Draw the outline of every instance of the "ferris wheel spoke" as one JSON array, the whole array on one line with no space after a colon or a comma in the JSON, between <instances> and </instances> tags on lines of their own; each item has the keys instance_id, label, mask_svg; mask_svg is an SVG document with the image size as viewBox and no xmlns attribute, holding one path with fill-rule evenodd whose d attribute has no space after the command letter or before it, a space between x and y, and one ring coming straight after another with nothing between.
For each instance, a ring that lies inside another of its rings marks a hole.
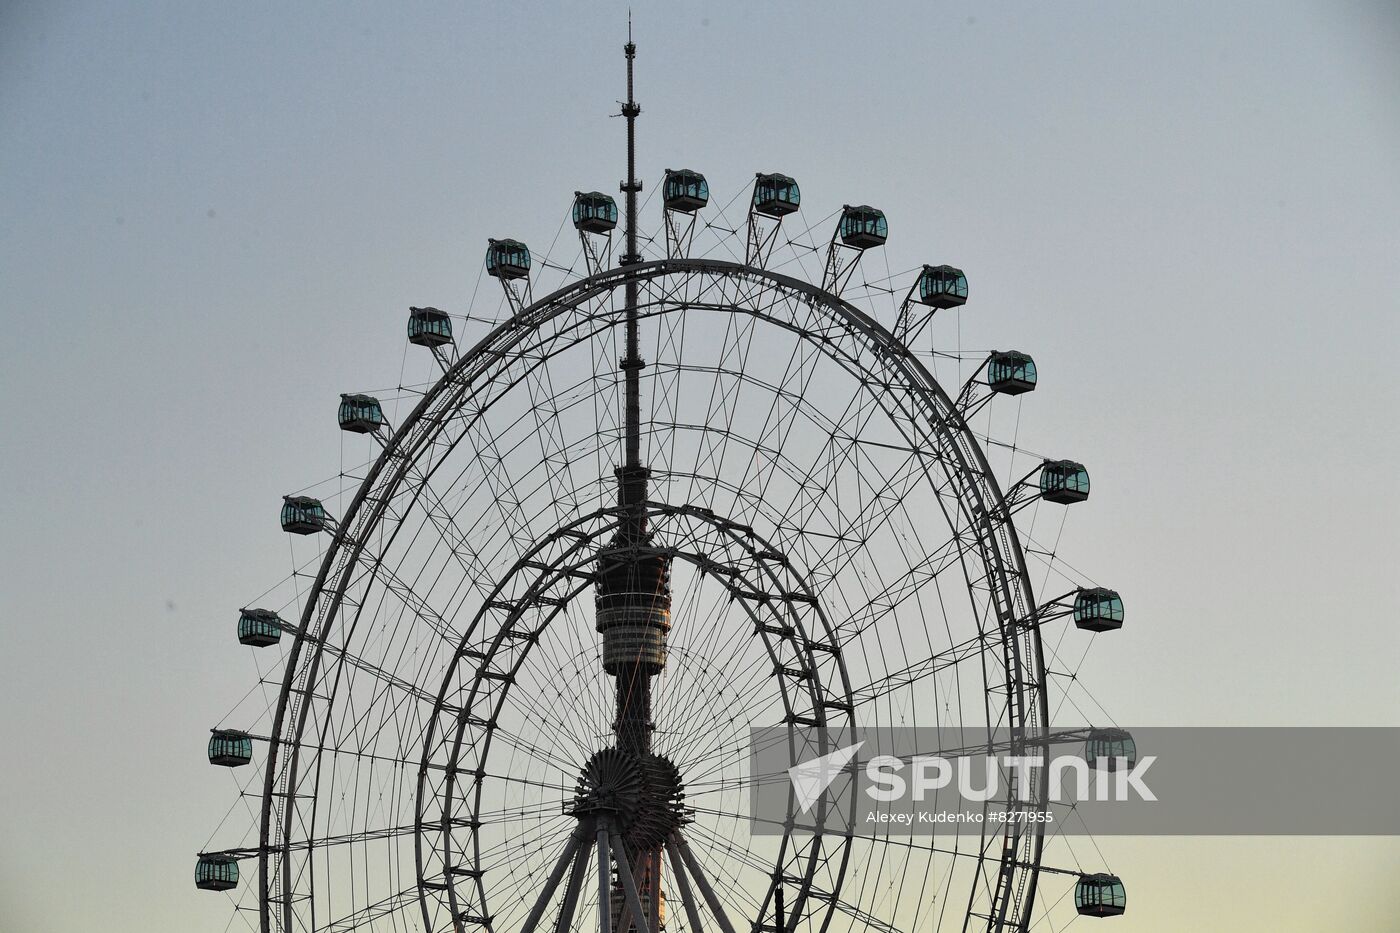
<instances>
[{"instance_id":1,"label":"ferris wheel spoke","mask_svg":"<svg viewBox=\"0 0 1400 933\"><path fill-rule=\"evenodd\" d=\"M466 533L457 522L457 516L466 503L455 512L447 507L441 496L432 488L428 479L415 470L410 470L410 477L417 482L422 493L428 497L430 506L423 511L433 525L438 536L462 571L464 578L482 594L490 591L489 576L486 565L470 542Z\"/></svg>"},{"instance_id":2,"label":"ferris wheel spoke","mask_svg":"<svg viewBox=\"0 0 1400 933\"><path fill-rule=\"evenodd\" d=\"M886 475L878 471L871 471L882 480L877 487L865 481L865 471L859 469L858 442L852 441L839 453L839 460L834 459L831 469L834 473L842 460L854 464L858 491L868 493L867 500L857 505L854 511L835 509L837 515L849 515L848 519L832 528L832 544L811 565L809 572L817 578L833 578L843 571L858 555L861 545L882 529L894 516L903 512L903 504L910 489L924 476L926 469L923 457L913 452L900 462L895 472Z\"/></svg>"},{"instance_id":3,"label":"ferris wheel spoke","mask_svg":"<svg viewBox=\"0 0 1400 933\"><path fill-rule=\"evenodd\" d=\"M713 437L706 435L703 441L705 449L696 462L697 471L708 471L716 476L723 475L723 463L739 398L744 382L742 378L729 379L730 386L726 389L723 376L725 364L742 372L750 354L758 320L747 316L731 315L726 325L726 332L719 356L720 366L716 368L703 423L716 426L719 430ZM714 490L704 500L707 507L714 508ZM693 486L685 501L696 501L696 491ZM718 444L712 438L718 436Z\"/></svg>"},{"instance_id":4,"label":"ferris wheel spoke","mask_svg":"<svg viewBox=\"0 0 1400 933\"><path fill-rule=\"evenodd\" d=\"M528 716L529 724L534 726L542 734L552 734L555 747L567 746L565 754L582 755L590 751L604 731L605 714L600 705L594 707L594 722L588 723L578 704L561 703L557 705L540 689L529 690L535 681L541 685L547 684L563 670L568 670L569 666L553 654L552 646L547 639L540 639L529 657L530 669L536 672L536 677L527 682L523 691L518 687L512 693L519 691L516 702L520 711ZM581 666L574 665L575 676L588 676ZM565 771L577 769L581 758ZM514 734L517 741L526 741L523 735ZM562 700L564 695L561 689L555 699ZM517 681L525 680L517 671Z\"/></svg>"},{"instance_id":5,"label":"ferris wheel spoke","mask_svg":"<svg viewBox=\"0 0 1400 933\"><path fill-rule=\"evenodd\" d=\"M856 461L854 453L865 429L878 407L865 393L852 395L841 414L825 431L825 440L817 455L802 476L787 506L778 511L778 522L792 521L802 507L804 495L817 491L817 501L830 497L834 492L828 485L831 478L839 475L841 466ZM793 523L805 529L810 522L801 521ZM831 533L838 539L844 537L839 530ZM862 480L857 473L857 483Z\"/></svg>"},{"instance_id":6,"label":"ferris wheel spoke","mask_svg":"<svg viewBox=\"0 0 1400 933\"><path fill-rule=\"evenodd\" d=\"M783 370L771 392L772 399L761 425L754 435L755 449L761 449L766 441L770 449L780 452L786 445L787 436L801 410L812 378L815 373L819 354L812 352L804 357L803 351L808 349L804 341L794 340ZM750 458L738 483L742 488L748 484L756 458ZM771 472L763 481L758 490L758 500L763 502L773 478ZM783 425L784 415L781 404L786 400L790 405L786 430ZM777 418L776 429L769 429ZM788 387L795 382L796 388ZM776 431L776 436L769 435Z\"/></svg>"},{"instance_id":7,"label":"ferris wheel spoke","mask_svg":"<svg viewBox=\"0 0 1400 933\"><path fill-rule=\"evenodd\" d=\"M506 807L488 811L476 811L471 818L484 824L491 824L516 821L544 815L555 816L564 812L566 806L572 799L573 787L556 786L498 774L483 775L483 781L500 781L510 783L521 783L535 788L553 790L570 795L534 801L528 804L515 807Z\"/></svg>"},{"instance_id":8,"label":"ferris wheel spoke","mask_svg":"<svg viewBox=\"0 0 1400 933\"><path fill-rule=\"evenodd\" d=\"M436 703L437 697L413 683L342 647L308 635L305 639L355 669L370 675L386 686L428 704Z\"/></svg>"},{"instance_id":9,"label":"ferris wheel spoke","mask_svg":"<svg viewBox=\"0 0 1400 933\"><path fill-rule=\"evenodd\" d=\"M736 663L738 656L737 651L727 659L730 663L713 665L713 670L725 672L719 684L705 683L704 672L691 689L681 696L670 698L658 696L658 709L662 711L672 707L684 711L683 728L680 735L667 737L665 747L672 752L676 764L692 777L705 773L699 766L733 749L725 747L730 738L726 731L716 726L725 722L734 723L744 716L745 707L737 705L740 698L745 698L749 709L763 709L778 698L776 689L766 694L751 689L753 685L771 679L771 668L746 663L741 667ZM712 702L704 704L702 690ZM774 705L774 712L778 713L782 708Z\"/></svg>"},{"instance_id":10,"label":"ferris wheel spoke","mask_svg":"<svg viewBox=\"0 0 1400 933\"><path fill-rule=\"evenodd\" d=\"M384 581L383 590L393 596L426 627L446 643L456 645L463 637L442 614L430 606L415 590L413 586L399 577L395 569L391 568L387 562L376 562L370 572Z\"/></svg>"},{"instance_id":11,"label":"ferris wheel spoke","mask_svg":"<svg viewBox=\"0 0 1400 933\"><path fill-rule=\"evenodd\" d=\"M419 885L415 884L358 909L351 913L330 921L322 928L328 933L346 933L363 928L373 929L378 921L404 910L417 912L420 893Z\"/></svg>"},{"instance_id":12,"label":"ferris wheel spoke","mask_svg":"<svg viewBox=\"0 0 1400 933\"><path fill-rule=\"evenodd\" d=\"M501 450L497 437L491 430L487 421L483 419L474 423L474 428L485 436L485 444L478 443L473 437L476 459L484 463L489 460L495 467L483 471L482 480L489 492L491 501L512 544L522 552L532 544L529 528L522 517L525 513L524 505L518 494L518 488L509 478L506 456Z\"/></svg>"},{"instance_id":13,"label":"ferris wheel spoke","mask_svg":"<svg viewBox=\"0 0 1400 933\"><path fill-rule=\"evenodd\" d=\"M688 708L691 702L700 700L702 690L715 697L733 687L740 676L749 684L771 675L771 671L746 664L742 670L736 669L735 663L743 652L751 650L752 642L747 639L727 638L728 644L723 654L717 650L724 628L718 621L724 605L713 600L706 617L692 620L685 620L693 630L698 629L703 632L701 640L693 646L686 642L683 657L689 663L698 663L704 676L691 679L686 692L670 700L669 681L665 681L657 692L658 708L664 710L664 702L675 702L683 709ZM710 678L711 671L719 674L723 679L717 681ZM695 719L690 719L691 725L696 726Z\"/></svg>"},{"instance_id":14,"label":"ferris wheel spoke","mask_svg":"<svg viewBox=\"0 0 1400 933\"><path fill-rule=\"evenodd\" d=\"M534 744L524 737L510 730L498 725L492 732L494 738L503 739L513 748L523 753L537 761L552 768L556 768L566 774L574 772L578 769L578 764L559 757L554 752Z\"/></svg>"},{"instance_id":15,"label":"ferris wheel spoke","mask_svg":"<svg viewBox=\"0 0 1400 933\"><path fill-rule=\"evenodd\" d=\"M964 545L956 539L949 539L943 545L915 560L906 561L907 565L898 575L892 577L878 590L867 595L850 615L835 624L845 642L853 639L897 610L909 600L916 598L923 587L934 581L946 571L959 568L964 557Z\"/></svg>"},{"instance_id":16,"label":"ferris wheel spoke","mask_svg":"<svg viewBox=\"0 0 1400 933\"><path fill-rule=\"evenodd\" d=\"M858 705L877 700L896 690L909 687L926 678L934 676L949 668L966 661L979 658L988 646L988 636L980 634L951 647L854 689L852 701Z\"/></svg>"},{"instance_id":17,"label":"ferris wheel spoke","mask_svg":"<svg viewBox=\"0 0 1400 933\"><path fill-rule=\"evenodd\" d=\"M559 426L560 412L555 406L556 393L552 391L552 380L549 367L539 366L531 369L523 381L529 395L531 415L536 426L533 436L538 440L541 459L551 491L550 500L554 507L555 524L559 524L578 511L579 503L575 494L577 486L572 480L573 463L567 453L567 446Z\"/></svg>"}]
</instances>

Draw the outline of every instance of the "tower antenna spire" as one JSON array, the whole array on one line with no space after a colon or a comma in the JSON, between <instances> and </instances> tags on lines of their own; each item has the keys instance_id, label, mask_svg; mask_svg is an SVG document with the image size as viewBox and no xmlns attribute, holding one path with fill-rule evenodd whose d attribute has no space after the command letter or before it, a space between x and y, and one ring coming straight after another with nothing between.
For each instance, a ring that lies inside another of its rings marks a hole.
<instances>
[{"instance_id":1,"label":"tower antenna spire","mask_svg":"<svg viewBox=\"0 0 1400 933\"><path fill-rule=\"evenodd\" d=\"M642 505L646 497L648 472L641 462L640 449L640 371L645 365L639 354L638 289L636 280L630 277L625 284L626 354L621 363L625 378L625 423L626 447L624 464L619 473L619 505L635 514L629 518L629 531L639 539L645 533ZM636 176L636 155L635 122L641 110L634 97L634 63L636 48L631 35L631 14L629 9L628 41L624 47L627 71L627 98L621 109L626 122L627 146L627 177L620 187L625 196L625 249L619 264L625 267L641 261L637 243L637 197L643 186Z\"/></svg>"}]
</instances>

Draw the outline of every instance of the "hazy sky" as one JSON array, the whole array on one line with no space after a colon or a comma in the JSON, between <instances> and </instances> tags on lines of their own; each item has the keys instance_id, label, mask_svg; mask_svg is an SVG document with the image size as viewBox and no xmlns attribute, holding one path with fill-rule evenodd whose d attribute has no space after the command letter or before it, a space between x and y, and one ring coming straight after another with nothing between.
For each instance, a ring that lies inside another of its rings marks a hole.
<instances>
[{"instance_id":1,"label":"hazy sky","mask_svg":"<svg viewBox=\"0 0 1400 933\"><path fill-rule=\"evenodd\" d=\"M206 731L258 676L229 633L236 609L287 572L286 544L274 521L281 494L336 474L341 440L333 419L338 392L397 383L404 360L403 313L410 303L466 308L488 236L549 239L577 189L611 190L623 172L620 125L606 117L619 95L625 4L29 3L0 3L0 299L5 321L0 386L6 404L0 670L0 926L12 931L224 929L224 902L193 891L191 861L229 805L233 784L203 761ZM960 317L969 345L1018 347L1035 353L1042 379L1022 431L1026 445L1090 463L1095 497L1070 517L1059 550L1125 595L1129 623L1118 638L1100 639L1084 672L1121 724L1400 724L1397 558L1400 376L1400 11L1377 3L636 4L642 174L691 165L731 192L761 169L798 176L807 204L873 203L890 215L892 267L951 260L969 271L974 296ZM1400 840L1114 840L1102 845L1132 893L1123 931L1390 929L1399 913Z\"/></svg>"}]
</instances>

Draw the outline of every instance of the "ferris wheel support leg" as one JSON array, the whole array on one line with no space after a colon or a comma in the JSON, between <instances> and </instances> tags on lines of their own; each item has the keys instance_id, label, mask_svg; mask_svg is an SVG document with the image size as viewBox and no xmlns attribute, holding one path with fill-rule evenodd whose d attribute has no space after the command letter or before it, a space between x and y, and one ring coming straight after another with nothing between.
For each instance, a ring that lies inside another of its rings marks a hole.
<instances>
[{"instance_id":1,"label":"ferris wheel support leg","mask_svg":"<svg viewBox=\"0 0 1400 933\"><path fill-rule=\"evenodd\" d=\"M610 862L607 827L600 819L596 826L596 844L598 868L597 881L598 889L599 933L612 933L612 923L610 905Z\"/></svg>"},{"instance_id":2,"label":"ferris wheel support leg","mask_svg":"<svg viewBox=\"0 0 1400 933\"><path fill-rule=\"evenodd\" d=\"M727 916L721 903L709 883L684 838L678 833L674 833L668 843L668 847L679 854L702 893L713 915L724 933L736 933Z\"/></svg>"},{"instance_id":3,"label":"ferris wheel support leg","mask_svg":"<svg viewBox=\"0 0 1400 933\"><path fill-rule=\"evenodd\" d=\"M690 929L690 933L703 933L700 917L685 870L675 846L668 842L666 848L671 868L680 889L683 904Z\"/></svg>"},{"instance_id":4,"label":"ferris wheel support leg","mask_svg":"<svg viewBox=\"0 0 1400 933\"><path fill-rule=\"evenodd\" d=\"M591 854L588 847L587 830L580 826L579 843L575 851L572 870L565 890L564 899L554 933L569 933L577 906L583 879L591 862Z\"/></svg>"},{"instance_id":5,"label":"ferris wheel support leg","mask_svg":"<svg viewBox=\"0 0 1400 933\"><path fill-rule=\"evenodd\" d=\"M648 877L650 877L652 908L649 918L649 927L650 933L660 933L661 869L661 854L659 848L649 853Z\"/></svg>"},{"instance_id":6,"label":"ferris wheel support leg","mask_svg":"<svg viewBox=\"0 0 1400 933\"><path fill-rule=\"evenodd\" d=\"M617 872L623 888L627 907L624 917L629 913L638 920L637 925L639 929L649 916L643 909L635 879L620 834L610 833L613 857L617 865ZM619 927L618 933L624 933L628 924L625 920Z\"/></svg>"},{"instance_id":7,"label":"ferris wheel support leg","mask_svg":"<svg viewBox=\"0 0 1400 933\"><path fill-rule=\"evenodd\" d=\"M586 842L586 834L581 823L571 835L553 869L544 884L522 928L522 933L533 933L566 871L579 854Z\"/></svg>"}]
</instances>

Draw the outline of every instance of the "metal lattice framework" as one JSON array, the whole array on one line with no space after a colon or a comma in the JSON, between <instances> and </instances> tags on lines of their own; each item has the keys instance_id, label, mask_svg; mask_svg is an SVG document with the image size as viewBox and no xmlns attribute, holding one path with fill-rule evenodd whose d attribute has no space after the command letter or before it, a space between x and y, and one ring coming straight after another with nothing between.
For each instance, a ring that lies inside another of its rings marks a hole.
<instances>
[{"instance_id":1,"label":"metal lattice framework","mask_svg":"<svg viewBox=\"0 0 1400 933\"><path fill-rule=\"evenodd\" d=\"M1005 485L974 423L994 396L983 364L950 396L912 345L934 312L909 293L885 326L857 301L896 290L856 278L863 249L782 239L783 212L749 209L747 222L705 221L711 255L701 254L694 210L664 210L657 241L640 233L629 42L625 251L612 269L610 229L579 233L583 275L534 300L537 275L501 279L508 314L463 353L444 329L424 338L442 371L393 428L373 396L349 395L341 427L368 436L376 451L333 517L295 497L297 527L325 545L291 581L296 622L265 612L246 644L281 647L258 741L260 772L244 791L261 805L247 844L203 853L202 860L257 864L236 914L263 931L376 929L513 933L713 927L727 933L1030 928L1044 866L1045 826L1017 822L925 837L794 831L789 814L773 816L783 833L749 833L748 729L786 723L795 761L803 729L901 725L1002 729L1016 751L1083 739L1083 731L1050 733L1051 685L1042 628L1068 614L1070 596L1037 601L1026 554L1053 561L1053 549L1024 548L1013 516L1047 498L1034 476ZM1049 808L1044 768L1026 787L1008 786L1024 807ZM815 285L783 269L818 263Z\"/></svg>"}]
</instances>

